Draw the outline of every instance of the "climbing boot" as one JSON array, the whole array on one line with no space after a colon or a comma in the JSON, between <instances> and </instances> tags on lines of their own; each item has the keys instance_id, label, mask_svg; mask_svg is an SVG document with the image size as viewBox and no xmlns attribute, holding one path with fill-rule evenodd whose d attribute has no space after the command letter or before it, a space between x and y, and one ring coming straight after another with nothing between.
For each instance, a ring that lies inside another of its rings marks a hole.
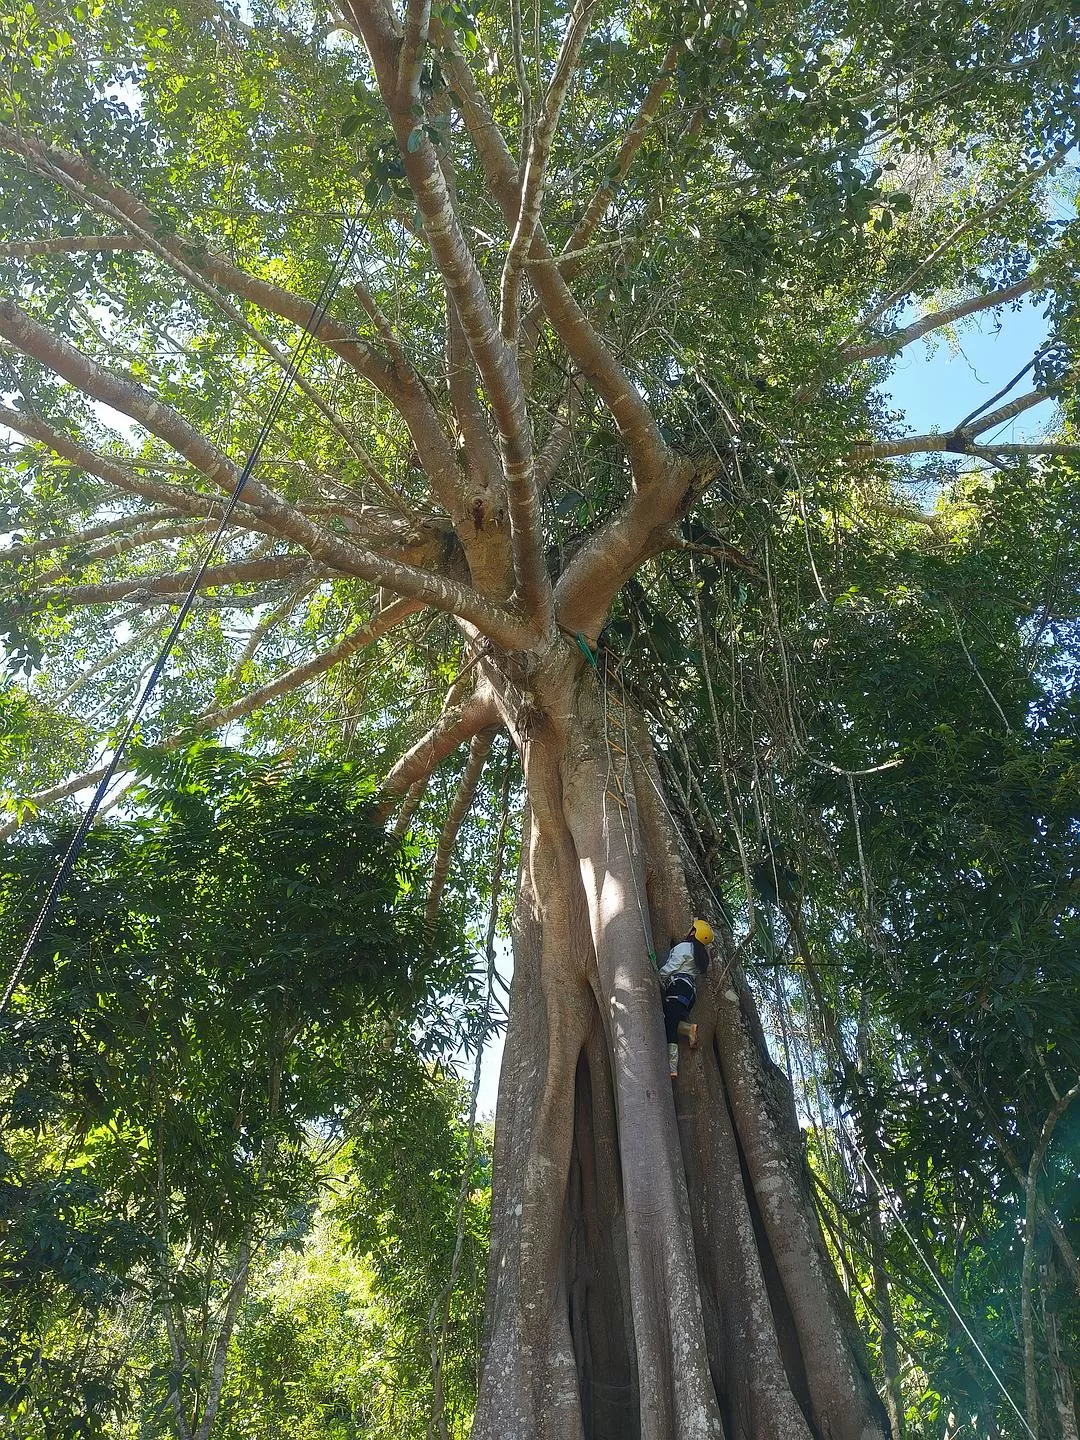
<instances>
[{"instance_id":1,"label":"climbing boot","mask_svg":"<svg viewBox=\"0 0 1080 1440\"><path fill-rule=\"evenodd\" d=\"M668 1043L669 1070L671 1079L676 1079L678 1074L678 1064L679 1060L678 1047L677 1043Z\"/></svg>"},{"instance_id":2,"label":"climbing boot","mask_svg":"<svg viewBox=\"0 0 1080 1440\"><path fill-rule=\"evenodd\" d=\"M698 1024L683 1021L678 1024L678 1032L680 1036L686 1038L691 1049L696 1049L698 1042Z\"/></svg>"}]
</instances>

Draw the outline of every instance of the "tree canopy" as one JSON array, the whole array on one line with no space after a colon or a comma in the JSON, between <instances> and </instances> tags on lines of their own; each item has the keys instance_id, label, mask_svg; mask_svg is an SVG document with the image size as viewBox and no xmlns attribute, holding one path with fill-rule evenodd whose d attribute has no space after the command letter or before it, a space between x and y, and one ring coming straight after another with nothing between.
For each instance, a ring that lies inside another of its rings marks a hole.
<instances>
[{"instance_id":1,"label":"tree canopy","mask_svg":"<svg viewBox=\"0 0 1080 1440\"><path fill-rule=\"evenodd\" d=\"M150 1207L158 1161L186 1176L174 1202L213 1217L227 1295L257 1192L278 1218L309 1180L311 1126L343 1126L381 1052L372 1002L451 1049L474 994L451 934L468 930L490 960L519 837L515 979L491 1201L493 1258L476 1434L606 1433L730 1439L885 1433L844 1315L856 1309L894 1433L938 1434L950 1404L967 1406L980 1432L1076 1437L1068 1356L1078 1337L1077 1188L1065 1162L1078 1120L1076 630L1080 584L1077 443L1076 19L1071 4L850 3L486 4L43 1L2 14L0 416L3 433L2 755L11 946L32 905L24 882L54 855L41 836L94 785L201 560L192 612L142 721L118 790L126 819L96 832L7 1028L10 1112L51 1128L51 1158L20 1154L43 1198L23 1213L70 1225L52 1165L58 1125L84 1155L102 1105L126 1121L70 1182L98 1186L86 1294L153 1257L121 1191L137 1180ZM1046 338L974 414L941 395L941 431L918 432L888 397L894 366L1034 305ZM706 1041L666 1104L649 956L685 929L689 901L716 920L722 953L699 1002ZM429 1195L437 1243L355 1208L369 1271L325 1259L339 1298L416 1264L418 1291L444 1266L456 1177ZM404 1041L399 1077L432 1105L425 1176L470 1174L459 1093L437 1087ZM296 352L300 366L215 553L205 551ZM249 1082L268 1104L273 1055L293 1119L228 1128ZM182 1029L184 1073L204 1076L154 1141ZM369 1148L369 1194L408 1198L384 1141ZM239 1327L273 1355L274 1277ZM534 1354L523 1311L535 1291L560 1317ZM288 1173L280 1193L254 1183L269 1136ZM770 1165L788 1177L783 1224L760 1198ZM768 1309L776 1334L739 1354L731 1338ZM145 1007L152 991L173 1050L156 1052ZM841 1271L842 1301L817 1260L819 1244ZM24 1303L55 1308L63 1275ZM963 1316L1012 1399L987 1377ZM412 1366L425 1343L409 1305ZM444 938L421 942L417 906Z\"/></svg>"}]
</instances>

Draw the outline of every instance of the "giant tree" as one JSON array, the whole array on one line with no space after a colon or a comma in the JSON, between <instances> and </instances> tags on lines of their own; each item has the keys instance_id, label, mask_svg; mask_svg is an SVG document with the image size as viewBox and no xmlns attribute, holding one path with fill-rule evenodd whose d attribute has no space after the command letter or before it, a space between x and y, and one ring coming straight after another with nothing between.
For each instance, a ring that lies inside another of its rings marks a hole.
<instances>
[{"instance_id":1,"label":"giant tree","mask_svg":"<svg viewBox=\"0 0 1080 1440\"><path fill-rule=\"evenodd\" d=\"M103 772L94 745L118 718L217 518L302 331L315 342L201 585L195 615L143 738L163 745L243 719L255 744L292 704L300 743L340 716L386 753L385 804L403 828L433 782L446 807L430 880L435 908L496 733L507 732L524 773L513 990L496 1128L492 1252L478 1436L876 1437L886 1423L812 1209L790 1094L769 1060L733 941L699 1006L701 1042L670 1085L652 962L691 915L679 844L635 670L646 654L676 672L696 657L636 624L662 581L697 587L696 556L768 582L772 558L730 545L730 528L763 508L795 515L851 492L882 512L897 505L884 462L929 451L1014 464L993 430L1070 384L1070 230L1046 199L1075 139L1068 6L892 7L857 4L479 6L362 0L312 7L110 4L22 7L6 18L3 148L9 289L0 306L11 473L9 652L29 669L47 652L47 681L8 694L12 823L83 789ZM901 436L873 391L886 360L920 338L1032 295L1049 297L1055 343L1036 356L1032 387L934 434ZM324 310L315 301L339 270L347 279ZM307 709L297 697L320 676L330 682Z\"/></svg>"}]
</instances>

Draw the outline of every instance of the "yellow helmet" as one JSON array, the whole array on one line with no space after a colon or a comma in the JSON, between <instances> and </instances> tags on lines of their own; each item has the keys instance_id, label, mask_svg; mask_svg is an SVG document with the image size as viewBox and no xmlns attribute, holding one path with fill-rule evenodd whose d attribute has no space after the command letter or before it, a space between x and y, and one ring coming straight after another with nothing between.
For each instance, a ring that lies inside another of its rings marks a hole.
<instances>
[{"instance_id":1,"label":"yellow helmet","mask_svg":"<svg viewBox=\"0 0 1080 1440\"><path fill-rule=\"evenodd\" d=\"M714 939L714 932L711 926L704 920L696 917L692 922L691 933L694 938L705 945L711 944Z\"/></svg>"}]
</instances>

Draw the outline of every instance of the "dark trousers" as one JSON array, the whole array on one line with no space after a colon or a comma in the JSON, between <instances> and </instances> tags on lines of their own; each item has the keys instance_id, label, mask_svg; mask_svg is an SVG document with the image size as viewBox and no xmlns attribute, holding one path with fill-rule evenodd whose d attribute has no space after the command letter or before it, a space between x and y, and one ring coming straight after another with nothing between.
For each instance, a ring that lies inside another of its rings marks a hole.
<instances>
[{"instance_id":1,"label":"dark trousers","mask_svg":"<svg viewBox=\"0 0 1080 1440\"><path fill-rule=\"evenodd\" d=\"M677 975L666 984L663 991L663 1009L667 1043L676 1043L678 1039L678 1025L687 1019L696 999L696 986L690 977L683 975Z\"/></svg>"}]
</instances>

